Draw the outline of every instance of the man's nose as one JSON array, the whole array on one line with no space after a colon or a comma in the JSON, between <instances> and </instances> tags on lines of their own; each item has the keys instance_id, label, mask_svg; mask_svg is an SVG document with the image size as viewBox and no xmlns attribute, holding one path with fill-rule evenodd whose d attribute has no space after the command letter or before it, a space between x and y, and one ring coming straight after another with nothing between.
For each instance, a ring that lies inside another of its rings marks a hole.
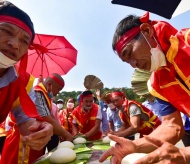
<instances>
[{"instance_id":1,"label":"man's nose","mask_svg":"<svg viewBox=\"0 0 190 164\"><path fill-rule=\"evenodd\" d=\"M20 44L18 39L14 37L13 37L8 41L8 45L9 45L16 49L19 49Z\"/></svg>"},{"instance_id":2,"label":"man's nose","mask_svg":"<svg viewBox=\"0 0 190 164\"><path fill-rule=\"evenodd\" d=\"M129 63L133 68L136 68L137 63L136 60L132 59L131 60L130 58Z\"/></svg>"}]
</instances>

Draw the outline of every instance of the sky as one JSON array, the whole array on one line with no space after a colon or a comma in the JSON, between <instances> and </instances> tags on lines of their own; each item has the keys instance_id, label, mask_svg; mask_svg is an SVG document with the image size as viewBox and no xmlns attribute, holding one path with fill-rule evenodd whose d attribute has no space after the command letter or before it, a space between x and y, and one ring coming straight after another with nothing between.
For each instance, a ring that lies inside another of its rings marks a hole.
<instances>
[{"instance_id":1,"label":"sky","mask_svg":"<svg viewBox=\"0 0 190 164\"><path fill-rule=\"evenodd\" d=\"M146 13L145 11L129 7L111 4L111 0L9 0L30 15L34 24L35 32L37 33L63 36L78 50L77 59L77 63L67 74L62 76L66 82L63 91L81 91L85 90L84 85L83 85L85 76L90 75L94 75L101 79L104 84L104 87L111 88L131 87L131 79L134 69L128 64L122 62L112 49L112 40L115 29L120 20L130 14L134 14L140 16ZM178 29L190 27L190 11L186 12L169 20L151 13L149 18L152 20L163 20L168 22Z\"/></svg>"}]
</instances>

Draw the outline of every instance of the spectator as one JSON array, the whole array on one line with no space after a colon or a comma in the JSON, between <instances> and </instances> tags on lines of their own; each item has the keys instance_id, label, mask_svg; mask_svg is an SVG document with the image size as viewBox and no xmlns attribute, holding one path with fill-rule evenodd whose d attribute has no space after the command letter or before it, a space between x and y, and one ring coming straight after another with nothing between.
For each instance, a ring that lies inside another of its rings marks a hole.
<instances>
[{"instance_id":1,"label":"spectator","mask_svg":"<svg viewBox=\"0 0 190 164\"><path fill-rule=\"evenodd\" d=\"M60 113L61 109L62 111L64 107L64 100L62 99L58 99L56 103L57 107Z\"/></svg>"},{"instance_id":2,"label":"spectator","mask_svg":"<svg viewBox=\"0 0 190 164\"><path fill-rule=\"evenodd\" d=\"M101 100L100 91L98 88L95 92L97 98L99 103L99 106L101 110L102 115L101 130L104 136L106 136L107 135L109 131L109 127L107 117L107 108L108 108L107 104L106 104Z\"/></svg>"},{"instance_id":3,"label":"spectator","mask_svg":"<svg viewBox=\"0 0 190 164\"><path fill-rule=\"evenodd\" d=\"M72 134L72 118L71 114L74 109L75 105L75 100L72 98L68 98L66 102L66 109L64 109L59 112L59 115L62 127L70 133Z\"/></svg>"}]
</instances>

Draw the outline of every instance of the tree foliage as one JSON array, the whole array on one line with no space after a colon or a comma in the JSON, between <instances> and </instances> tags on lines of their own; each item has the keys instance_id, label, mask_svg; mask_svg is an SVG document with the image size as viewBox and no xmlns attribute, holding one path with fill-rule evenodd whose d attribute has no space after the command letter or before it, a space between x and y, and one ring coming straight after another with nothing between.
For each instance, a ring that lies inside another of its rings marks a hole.
<instances>
[{"instance_id":1,"label":"tree foliage","mask_svg":"<svg viewBox=\"0 0 190 164\"><path fill-rule=\"evenodd\" d=\"M120 90L124 92L126 96L127 99L131 100L135 100L139 102L142 102L146 100L144 98L140 98L137 94L135 94L131 88L124 87L122 88L114 88L108 89L110 88L105 88L101 89L101 93L105 92L106 91L111 91L111 92L116 90ZM74 91L68 92L64 91L60 93L56 96L55 101L55 102L59 99L63 99L65 102L67 99L67 98L71 97L75 99L76 100L78 95L79 95L83 92L81 91ZM95 90L90 90L94 93L95 93Z\"/></svg>"}]
</instances>

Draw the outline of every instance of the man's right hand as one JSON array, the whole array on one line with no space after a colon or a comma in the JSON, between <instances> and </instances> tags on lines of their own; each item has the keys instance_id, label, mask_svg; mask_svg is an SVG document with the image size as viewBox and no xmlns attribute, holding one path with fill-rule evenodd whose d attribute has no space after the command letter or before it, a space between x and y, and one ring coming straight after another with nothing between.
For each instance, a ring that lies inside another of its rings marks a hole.
<instances>
[{"instance_id":1,"label":"man's right hand","mask_svg":"<svg viewBox=\"0 0 190 164\"><path fill-rule=\"evenodd\" d=\"M110 156L112 156L111 161L110 159L111 164L120 164L122 159L128 154L135 153L136 151L136 145L130 140L126 139L122 137L118 137L110 134L108 134L109 138L117 143L108 150L100 157L99 161L102 162L108 158Z\"/></svg>"},{"instance_id":2,"label":"man's right hand","mask_svg":"<svg viewBox=\"0 0 190 164\"><path fill-rule=\"evenodd\" d=\"M189 164L190 162L190 147L179 148L174 145L173 145L168 142L163 142L154 138L153 138L146 136L145 139L155 145L159 147L154 151L150 153L144 157L138 160L135 164L150 164L154 163L161 164L178 164L176 163L183 164Z\"/></svg>"}]
</instances>

